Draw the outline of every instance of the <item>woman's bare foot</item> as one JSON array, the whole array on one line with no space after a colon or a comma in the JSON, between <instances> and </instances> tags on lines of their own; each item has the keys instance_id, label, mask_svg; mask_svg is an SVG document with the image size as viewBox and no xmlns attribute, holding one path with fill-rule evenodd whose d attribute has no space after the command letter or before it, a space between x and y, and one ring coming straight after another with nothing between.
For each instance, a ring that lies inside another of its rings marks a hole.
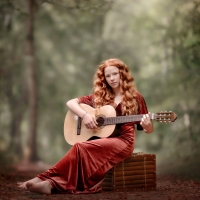
<instances>
[{"instance_id":1,"label":"woman's bare foot","mask_svg":"<svg viewBox=\"0 0 200 200\"><path fill-rule=\"evenodd\" d=\"M27 182L27 184L26 185L28 190L32 192L44 194L51 194L52 185L51 185L49 181L42 181L40 182L35 183L31 182Z\"/></svg>"},{"instance_id":2,"label":"woman's bare foot","mask_svg":"<svg viewBox=\"0 0 200 200\"><path fill-rule=\"evenodd\" d=\"M27 187L27 183L38 183L42 181L40 178L36 177L32 179L24 182L19 182L17 183L18 187L18 188L26 190L29 189Z\"/></svg>"}]
</instances>

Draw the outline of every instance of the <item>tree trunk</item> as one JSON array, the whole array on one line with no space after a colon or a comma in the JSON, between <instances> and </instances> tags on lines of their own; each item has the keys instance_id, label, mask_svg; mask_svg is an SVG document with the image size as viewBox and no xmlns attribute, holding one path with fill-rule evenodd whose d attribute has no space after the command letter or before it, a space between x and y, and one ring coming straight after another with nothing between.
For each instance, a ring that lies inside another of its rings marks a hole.
<instances>
[{"instance_id":1,"label":"tree trunk","mask_svg":"<svg viewBox=\"0 0 200 200\"><path fill-rule=\"evenodd\" d=\"M10 134L10 143L8 147L9 152L11 153L15 152L18 159L22 157L23 153L21 141L21 134L20 127L24 111L22 111L22 106L18 104L10 104L12 108L13 106L14 105L19 105L19 106L16 111L15 109L11 110L11 117ZM21 111L23 112L20 112Z\"/></svg>"},{"instance_id":2,"label":"tree trunk","mask_svg":"<svg viewBox=\"0 0 200 200\"><path fill-rule=\"evenodd\" d=\"M28 87L29 115L29 131L28 152L27 157L26 159L31 162L37 161L39 160L37 152L36 138L37 134L37 121L38 101L38 93L37 86L36 71L34 55L34 14L35 0L28 0L28 9L29 17L27 23L27 27L26 48L26 59L27 79Z\"/></svg>"}]
</instances>

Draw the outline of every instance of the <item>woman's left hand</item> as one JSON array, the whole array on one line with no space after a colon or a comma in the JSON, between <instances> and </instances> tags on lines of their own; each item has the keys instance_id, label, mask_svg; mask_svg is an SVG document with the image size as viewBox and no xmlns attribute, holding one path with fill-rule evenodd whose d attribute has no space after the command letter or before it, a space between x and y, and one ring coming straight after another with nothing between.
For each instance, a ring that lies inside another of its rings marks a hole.
<instances>
[{"instance_id":1,"label":"woman's left hand","mask_svg":"<svg viewBox=\"0 0 200 200\"><path fill-rule=\"evenodd\" d=\"M154 129L153 126L153 125L149 116L149 114L144 114L141 120L140 125L143 127L144 131L144 132L148 133L152 133Z\"/></svg>"}]
</instances>

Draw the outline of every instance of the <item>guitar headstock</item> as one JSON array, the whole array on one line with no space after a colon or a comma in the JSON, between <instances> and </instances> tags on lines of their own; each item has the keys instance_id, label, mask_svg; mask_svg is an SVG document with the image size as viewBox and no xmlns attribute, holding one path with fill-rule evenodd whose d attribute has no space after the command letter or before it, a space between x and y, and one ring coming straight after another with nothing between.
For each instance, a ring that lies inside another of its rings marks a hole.
<instances>
[{"instance_id":1,"label":"guitar headstock","mask_svg":"<svg viewBox=\"0 0 200 200\"><path fill-rule=\"evenodd\" d=\"M162 111L158 113L155 113L154 119L158 122L163 122L167 123L174 122L177 118L177 116L174 112L170 111Z\"/></svg>"}]
</instances>

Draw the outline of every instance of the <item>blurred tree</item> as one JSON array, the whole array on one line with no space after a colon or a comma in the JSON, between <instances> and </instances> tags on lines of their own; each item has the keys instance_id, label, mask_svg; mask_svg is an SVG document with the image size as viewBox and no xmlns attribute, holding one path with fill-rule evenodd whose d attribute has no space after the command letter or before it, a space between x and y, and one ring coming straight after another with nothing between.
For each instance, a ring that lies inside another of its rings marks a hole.
<instances>
[{"instance_id":1,"label":"blurred tree","mask_svg":"<svg viewBox=\"0 0 200 200\"><path fill-rule=\"evenodd\" d=\"M8 157L13 154L17 152L16 157L21 158L23 154L21 132L20 127L25 109L27 100L26 95L24 84L24 80L21 73L22 69L21 61L22 62L21 56L21 52L18 48L19 44L22 42L21 37L18 37L18 32L15 27L16 23L15 18L15 10L12 4L8 1L6 2L0 2L0 38L1 38L0 43L0 58L1 62L0 69L0 75L1 85L0 83L1 99L0 107L1 111L1 146L1 151L4 148L9 150L7 155ZM5 138L8 138L8 145L5 141ZM9 130L8 135L6 135L7 131L4 130ZM7 146L4 145L7 144Z\"/></svg>"},{"instance_id":2,"label":"blurred tree","mask_svg":"<svg viewBox=\"0 0 200 200\"><path fill-rule=\"evenodd\" d=\"M35 51L34 44L34 20L35 4L35 0L28 0L27 5L28 3L28 12L27 27L26 38L25 67L26 67L25 72L27 76L26 75L26 80L28 92L28 96L29 108L28 107L29 113L29 127L28 131L29 135L28 153L26 159L31 162L38 161L39 159L37 151L36 136L37 138L37 122L38 114L37 116L38 110L38 86L37 82L35 61L34 52Z\"/></svg>"}]
</instances>

